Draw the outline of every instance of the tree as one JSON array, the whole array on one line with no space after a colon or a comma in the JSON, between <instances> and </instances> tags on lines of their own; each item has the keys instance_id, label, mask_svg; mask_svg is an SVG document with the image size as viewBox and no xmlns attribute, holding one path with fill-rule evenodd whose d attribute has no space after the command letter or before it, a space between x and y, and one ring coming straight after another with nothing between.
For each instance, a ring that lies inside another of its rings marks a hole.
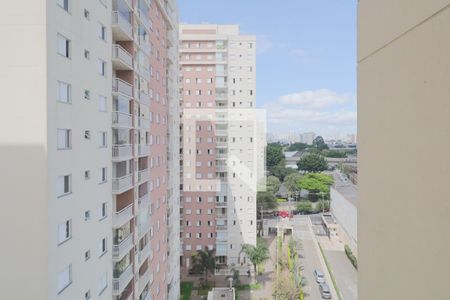
<instances>
[{"instance_id":1,"label":"tree","mask_svg":"<svg viewBox=\"0 0 450 300\"><path fill-rule=\"evenodd\" d=\"M275 209L278 205L278 204L275 197L273 193L269 192L258 192L257 195L257 204L258 208L263 207L263 209Z\"/></svg>"},{"instance_id":2,"label":"tree","mask_svg":"<svg viewBox=\"0 0 450 300\"><path fill-rule=\"evenodd\" d=\"M313 212L312 203L308 201L303 201L298 203L296 209L301 213L307 214Z\"/></svg>"},{"instance_id":3,"label":"tree","mask_svg":"<svg viewBox=\"0 0 450 300\"><path fill-rule=\"evenodd\" d=\"M295 170L290 168L286 168L283 160L283 162L277 165L272 167L271 172L272 174L280 179L280 181L284 181L285 176L286 176L289 174L298 172Z\"/></svg>"},{"instance_id":4,"label":"tree","mask_svg":"<svg viewBox=\"0 0 450 300\"><path fill-rule=\"evenodd\" d=\"M214 272L215 268L215 255L214 250L208 250L206 247L205 250L199 250L193 253L192 256L192 266L191 270L195 272L199 271L203 273L205 276L205 283L207 282L208 276L208 271Z\"/></svg>"},{"instance_id":5,"label":"tree","mask_svg":"<svg viewBox=\"0 0 450 300\"><path fill-rule=\"evenodd\" d=\"M324 174L318 173L308 173L298 182L299 188L304 189L309 191L313 200L317 200L319 194L325 195L329 195L330 186L334 181L332 176Z\"/></svg>"},{"instance_id":6,"label":"tree","mask_svg":"<svg viewBox=\"0 0 450 300\"><path fill-rule=\"evenodd\" d=\"M287 189L291 195L296 193L300 191L298 184L299 181L301 180L302 176L296 172L294 173L292 173L285 176L284 180L284 184Z\"/></svg>"},{"instance_id":7,"label":"tree","mask_svg":"<svg viewBox=\"0 0 450 300\"><path fill-rule=\"evenodd\" d=\"M277 165L284 161L284 156L282 147L280 144L272 143L267 145L266 152L266 164L269 169L272 167Z\"/></svg>"},{"instance_id":8,"label":"tree","mask_svg":"<svg viewBox=\"0 0 450 300\"><path fill-rule=\"evenodd\" d=\"M274 292L273 296L277 299L288 300L299 299L301 293L302 293L300 285L296 285L294 281L290 276L280 276L275 283Z\"/></svg>"},{"instance_id":9,"label":"tree","mask_svg":"<svg viewBox=\"0 0 450 300\"><path fill-rule=\"evenodd\" d=\"M269 192L271 192L275 194L279 190L281 183L278 177L273 176L269 176L267 177L266 186L267 188L265 189Z\"/></svg>"},{"instance_id":10,"label":"tree","mask_svg":"<svg viewBox=\"0 0 450 300\"><path fill-rule=\"evenodd\" d=\"M304 143L295 143L291 144L286 150L289 151L300 151L306 149L310 147L308 144Z\"/></svg>"},{"instance_id":11,"label":"tree","mask_svg":"<svg viewBox=\"0 0 450 300\"><path fill-rule=\"evenodd\" d=\"M345 158L347 157L347 153L345 151L333 150L325 150L327 151L323 151L323 155L327 157L334 158Z\"/></svg>"},{"instance_id":12,"label":"tree","mask_svg":"<svg viewBox=\"0 0 450 300\"><path fill-rule=\"evenodd\" d=\"M299 170L307 172L320 172L324 171L328 169L328 164L327 162L322 155L313 153L303 156L297 164Z\"/></svg>"},{"instance_id":13,"label":"tree","mask_svg":"<svg viewBox=\"0 0 450 300\"><path fill-rule=\"evenodd\" d=\"M317 212L324 212L322 211L328 212L330 209L330 201L328 200L325 200L318 202L316 208Z\"/></svg>"},{"instance_id":14,"label":"tree","mask_svg":"<svg viewBox=\"0 0 450 300\"><path fill-rule=\"evenodd\" d=\"M325 150L330 148L325 144L325 143L323 138L321 137L323 136L317 136L313 141L313 147L320 151Z\"/></svg>"},{"instance_id":15,"label":"tree","mask_svg":"<svg viewBox=\"0 0 450 300\"><path fill-rule=\"evenodd\" d=\"M258 242L256 246L249 244L244 244L241 251L246 255L253 265L254 269L255 279L256 282L257 266L258 265L263 263L270 258L269 254L269 250L266 245L262 242Z\"/></svg>"}]
</instances>

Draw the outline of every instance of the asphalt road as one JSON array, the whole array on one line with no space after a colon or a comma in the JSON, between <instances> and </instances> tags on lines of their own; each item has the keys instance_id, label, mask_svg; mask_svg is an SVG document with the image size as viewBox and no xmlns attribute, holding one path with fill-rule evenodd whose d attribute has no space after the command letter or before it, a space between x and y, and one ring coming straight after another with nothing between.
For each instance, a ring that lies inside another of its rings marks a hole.
<instances>
[{"instance_id":1,"label":"asphalt road","mask_svg":"<svg viewBox=\"0 0 450 300\"><path fill-rule=\"evenodd\" d=\"M307 294L305 298L307 300L318 300L322 299L316 282L313 273L314 269L318 269L325 273L326 273L326 266L323 265L313 239L315 238L307 225L309 221L307 216L294 216L292 223L293 227L293 238L300 242L300 246L299 253L303 256L299 259L303 268L303 276L306 277L306 285L303 290ZM327 280L327 282L335 296L334 290L331 280ZM338 299L334 296L333 299Z\"/></svg>"}]
</instances>

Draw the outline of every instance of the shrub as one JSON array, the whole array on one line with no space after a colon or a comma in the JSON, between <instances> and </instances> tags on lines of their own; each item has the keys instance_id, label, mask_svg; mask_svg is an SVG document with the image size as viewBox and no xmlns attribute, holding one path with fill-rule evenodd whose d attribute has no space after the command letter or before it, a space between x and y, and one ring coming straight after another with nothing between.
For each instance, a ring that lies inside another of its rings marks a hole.
<instances>
[{"instance_id":1,"label":"shrub","mask_svg":"<svg viewBox=\"0 0 450 300\"><path fill-rule=\"evenodd\" d=\"M307 214L312 212L313 208L312 207L312 203L308 201L304 202L299 202L297 205L296 209L301 213Z\"/></svg>"},{"instance_id":2,"label":"shrub","mask_svg":"<svg viewBox=\"0 0 450 300\"><path fill-rule=\"evenodd\" d=\"M316 210L317 212L321 212L323 211L328 212L330 209L330 201L328 200L322 200L318 202L316 206Z\"/></svg>"},{"instance_id":3,"label":"shrub","mask_svg":"<svg viewBox=\"0 0 450 300\"><path fill-rule=\"evenodd\" d=\"M347 245L345 245L345 252L347 256L351 262L353 266L354 266L356 270L357 268L357 259L353 254L349 246Z\"/></svg>"}]
</instances>

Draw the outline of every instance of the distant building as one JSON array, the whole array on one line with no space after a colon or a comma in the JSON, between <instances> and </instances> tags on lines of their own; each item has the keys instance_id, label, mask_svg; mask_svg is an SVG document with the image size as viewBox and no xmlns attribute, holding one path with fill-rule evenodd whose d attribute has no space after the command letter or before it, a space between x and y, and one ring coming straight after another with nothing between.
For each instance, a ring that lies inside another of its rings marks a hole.
<instances>
[{"instance_id":1,"label":"distant building","mask_svg":"<svg viewBox=\"0 0 450 300\"><path fill-rule=\"evenodd\" d=\"M304 151L286 151L284 152L285 160L285 166L288 168L297 169L297 163L303 156L305 154Z\"/></svg>"},{"instance_id":2,"label":"distant building","mask_svg":"<svg viewBox=\"0 0 450 300\"><path fill-rule=\"evenodd\" d=\"M310 145L312 145L314 140L316 136L314 132L306 132L308 133L303 133L299 135L299 142L304 143Z\"/></svg>"}]
</instances>

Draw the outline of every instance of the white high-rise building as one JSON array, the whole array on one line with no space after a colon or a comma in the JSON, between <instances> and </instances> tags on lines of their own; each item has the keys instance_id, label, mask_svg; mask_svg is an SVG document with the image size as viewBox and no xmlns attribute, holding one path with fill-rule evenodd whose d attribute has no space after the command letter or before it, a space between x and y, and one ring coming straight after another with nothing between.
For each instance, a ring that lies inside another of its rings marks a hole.
<instances>
[{"instance_id":1,"label":"white high-rise building","mask_svg":"<svg viewBox=\"0 0 450 300\"><path fill-rule=\"evenodd\" d=\"M265 134L259 132L255 106L256 84L255 55L255 36L239 35L238 25L184 25L180 25L180 53L182 98L181 102L182 112L182 162L181 182L182 208L182 238L183 247L182 270L187 271L191 266L191 256L194 251L206 249L215 250L217 274L228 272L231 267L248 270L248 262L241 252L242 244L256 244L256 196L257 182L264 168L257 166L264 161L259 150L265 146Z\"/></svg>"},{"instance_id":2,"label":"white high-rise building","mask_svg":"<svg viewBox=\"0 0 450 300\"><path fill-rule=\"evenodd\" d=\"M3 167L8 170L1 179L5 202L0 220L4 245L3 253L7 258L0 272L3 299L100 299L117 300L179 299L179 243L169 243L179 237L179 202L178 153L179 149L178 84L178 14L175 0L30 0L25 1L5 1L0 4L1 29L3 40L0 50L0 77L5 88L4 115L1 119L0 140Z\"/></svg>"}]
</instances>

